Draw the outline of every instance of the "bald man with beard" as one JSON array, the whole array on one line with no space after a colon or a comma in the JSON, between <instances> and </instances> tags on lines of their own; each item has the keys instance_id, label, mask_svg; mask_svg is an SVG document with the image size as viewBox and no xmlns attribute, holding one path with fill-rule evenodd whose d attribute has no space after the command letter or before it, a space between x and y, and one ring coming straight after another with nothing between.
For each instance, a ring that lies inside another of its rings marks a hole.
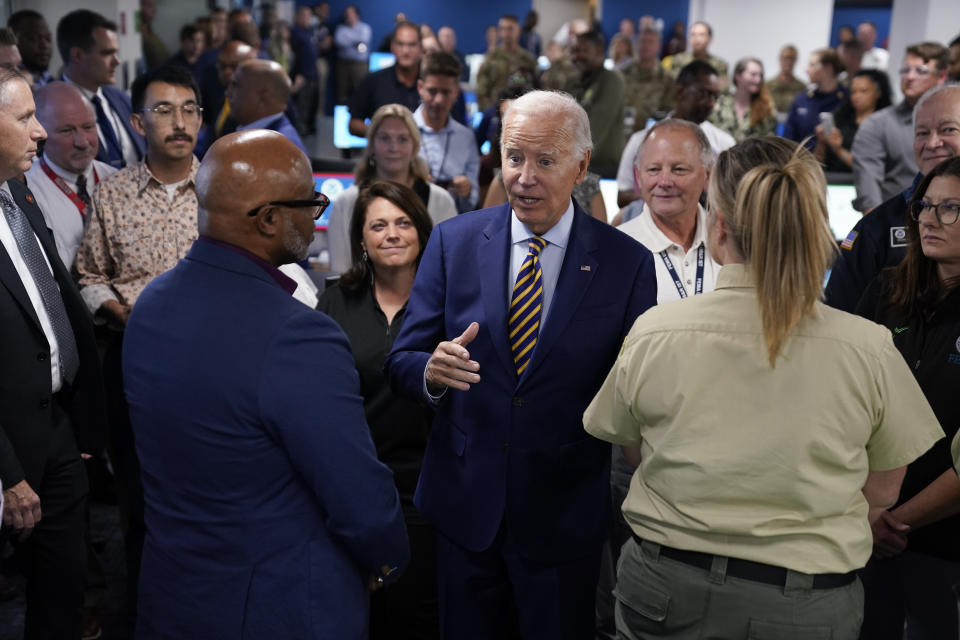
<instances>
[{"instance_id":1,"label":"bald man with beard","mask_svg":"<svg viewBox=\"0 0 960 640\"><path fill-rule=\"evenodd\" d=\"M309 155L294 125L285 114L285 109L291 94L291 84L289 78L279 63L268 60L249 60L240 64L230 81L226 93L238 131L257 129L266 129L279 132L293 142L300 150Z\"/></svg>"},{"instance_id":2,"label":"bald man with beard","mask_svg":"<svg viewBox=\"0 0 960 640\"><path fill-rule=\"evenodd\" d=\"M137 637L200 637L210 640L245 637L360 638L367 636L368 591L394 579L407 562L409 553L405 527L390 470L378 461L365 421L358 377L347 338L332 320L291 297L294 285L277 267L303 258L326 199L315 191L309 160L294 144L276 132L257 130L231 134L216 142L207 153L195 181L200 207L199 238L184 260L146 288L128 322L123 369L145 489L147 533L142 565Z\"/></svg>"}]
</instances>

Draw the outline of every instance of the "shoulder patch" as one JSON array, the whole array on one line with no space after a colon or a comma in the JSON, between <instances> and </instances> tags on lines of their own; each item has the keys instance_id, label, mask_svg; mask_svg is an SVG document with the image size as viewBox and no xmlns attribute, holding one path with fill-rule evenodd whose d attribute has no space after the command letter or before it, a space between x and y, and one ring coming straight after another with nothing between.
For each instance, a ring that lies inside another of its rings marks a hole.
<instances>
[{"instance_id":1,"label":"shoulder patch","mask_svg":"<svg viewBox=\"0 0 960 640\"><path fill-rule=\"evenodd\" d=\"M905 227L901 226L890 228L890 247L907 247L907 237Z\"/></svg>"},{"instance_id":2,"label":"shoulder patch","mask_svg":"<svg viewBox=\"0 0 960 640\"><path fill-rule=\"evenodd\" d=\"M858 236L858 231L852 230L840 244L841 248L847 250L852 250L855 241Z\"/></svg>"}]
</instances>

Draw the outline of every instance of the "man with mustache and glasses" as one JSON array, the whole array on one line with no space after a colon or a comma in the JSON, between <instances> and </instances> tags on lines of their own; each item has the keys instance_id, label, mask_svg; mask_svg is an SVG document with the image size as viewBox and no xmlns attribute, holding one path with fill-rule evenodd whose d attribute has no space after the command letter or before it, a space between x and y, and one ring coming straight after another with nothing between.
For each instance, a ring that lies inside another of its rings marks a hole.
<instances>
[{"instance_id":1,"label":"man with mustache and glasses","mask_svg":"<svg viewBox=\"0 0 960 640\"><path fill-rule=\"evenodd\" d=\"M144 536L142 487L129 424L129 415L123 390L120 364L123 330L130 312L141 292L152 279L173 267L187 252L197 237L197 198L193 184L199 163L193 153L202 119L197 83L185 68L165 66L137 77L132 86L132 124L147 142L144 159L102 180L93 191L93 210L75 262L83 299L103 327L107 345L104 357L104 377L107 390L113 463L118 482L121 507L127 527L128 602L135 603L140 553Z\"/></svg>"},{"instance_id":2,"label":"man with mustache and glasses","mask_svg":"<svg viewBox=\"0 0 960 640\"><path fill-rule=\"evenodd\" d=\"M98 149L97 121L93 107L77 88L65 82L53 81L36 91L37 118L48 132L42 156L26 173L27 181L53 234L62 261L69 270L72 266L90 216L92 191L99 182L117 171L106 163L95 159Z\"/></svg>"}]
</instances>

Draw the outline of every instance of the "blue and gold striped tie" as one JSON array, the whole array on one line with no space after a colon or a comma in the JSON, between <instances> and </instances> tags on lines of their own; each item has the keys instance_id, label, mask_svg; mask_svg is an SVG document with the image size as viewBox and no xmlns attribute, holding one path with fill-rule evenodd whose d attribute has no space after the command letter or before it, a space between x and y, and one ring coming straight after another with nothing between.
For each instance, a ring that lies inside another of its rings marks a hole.
<instances>
[{"instance_id":1,"label":"blue and gold striped tie","mask_svg":"<svg viewBox=\"0 0 960 640\"><path fill-rule=\"evenodd\" d=\"M543 305L542 273L540 263L540 253L547 244L546 240L538 236L529 239L528 252L518 274L509 311L508 328L512 354L518 376L522 375L529 364L538 336Z\"/></svg>"}]
</instances>

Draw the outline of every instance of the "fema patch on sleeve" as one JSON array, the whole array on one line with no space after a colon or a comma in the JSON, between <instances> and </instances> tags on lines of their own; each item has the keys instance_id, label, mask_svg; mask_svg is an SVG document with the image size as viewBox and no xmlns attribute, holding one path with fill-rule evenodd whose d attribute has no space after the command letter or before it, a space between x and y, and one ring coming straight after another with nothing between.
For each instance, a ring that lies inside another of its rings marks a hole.
<instances>
[{"instance_id":1,"label":"fema patch on sleeve","mask_svg":"<svg viewBox=\"0 0 960 640\"><path fill-rule=\"evenodd\" d=\"M907 238L905 228L906 227L900 226L898 227L890 227L890 247L907 247Z\"/></svg>"},{"instance_id":2,"label":"fema patch on sleeve","mask_svg":"<svg viewBox=\"0 0 960 640\"><path fill-rule=\"evenodd\" d=\"M842 242L841 241L840 248L847 250L851 250L858 235L858 231L850 231L850 232Z\"/></svg>"}]
</instances>

